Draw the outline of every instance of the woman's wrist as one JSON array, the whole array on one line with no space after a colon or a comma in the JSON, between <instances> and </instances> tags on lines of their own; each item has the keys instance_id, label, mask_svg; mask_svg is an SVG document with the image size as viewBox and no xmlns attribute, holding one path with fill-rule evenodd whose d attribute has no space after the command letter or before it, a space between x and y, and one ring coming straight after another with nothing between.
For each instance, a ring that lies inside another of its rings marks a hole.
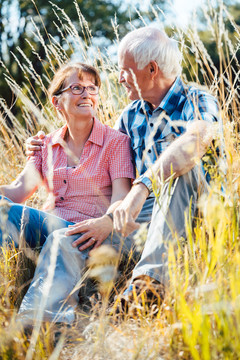
<instances>
[{"instance_id":1,"label":"woman's wrist","mask_svg":"<svg viewBox=\"0 0 240 360\"><path fill-rule=\"evenodd\" d=\"M113 221L113 213L110 212L105 214L106 215L111 219L112 223Z\"/></svg>"}]
</instances>

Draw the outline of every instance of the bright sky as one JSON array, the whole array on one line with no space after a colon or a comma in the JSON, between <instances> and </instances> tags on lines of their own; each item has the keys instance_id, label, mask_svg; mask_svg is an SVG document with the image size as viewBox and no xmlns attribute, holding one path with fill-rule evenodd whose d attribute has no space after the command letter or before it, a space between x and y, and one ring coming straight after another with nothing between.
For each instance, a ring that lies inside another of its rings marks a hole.
<instances>
[{"instance_id":1,"label":"bright sky","mask_svg":"<svg viewBox=\"0 0 240 360\"><path fill-rule=\"evenodd\" d=\"M203 5L203 0L174 0L173 3L173 10L176 14L176 20L178 24L178 25L183 26L187 25L188 21L190 20L191 12L198 7L200 7L202 3Z\"/></svg>"}]
</instances>

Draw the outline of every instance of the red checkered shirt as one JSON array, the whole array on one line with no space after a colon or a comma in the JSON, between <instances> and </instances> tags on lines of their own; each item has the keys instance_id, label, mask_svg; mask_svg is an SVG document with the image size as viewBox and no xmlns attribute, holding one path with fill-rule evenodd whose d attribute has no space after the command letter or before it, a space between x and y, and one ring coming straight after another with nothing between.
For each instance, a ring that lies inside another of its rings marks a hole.
<instances>
[{"instance_id":1,"label":"red checkered shirt","mask_svg":"<svg viewBox=\"0 0 240 360\"><path fill-rule=\"evenodd\" d=\"M35 152L35 156L29 159L28 165L33 164L40 174L49 192L49 196L42 210L49 211L54 208L53 213L58 216L68 221L77 222L90 218L95 218L103 215L106 211L110 203L112 191L112 181L118 178L127 178L134 179L135 175L134 163L131 155L130 140L127 136L105 125L101 124L99 120L95 118L92 131L84 147L79 163L74 167L67 167L67 155L64 149L63 139L67 130L67 125L46 136L41 151Z\"/></svg>"}]
</instances>

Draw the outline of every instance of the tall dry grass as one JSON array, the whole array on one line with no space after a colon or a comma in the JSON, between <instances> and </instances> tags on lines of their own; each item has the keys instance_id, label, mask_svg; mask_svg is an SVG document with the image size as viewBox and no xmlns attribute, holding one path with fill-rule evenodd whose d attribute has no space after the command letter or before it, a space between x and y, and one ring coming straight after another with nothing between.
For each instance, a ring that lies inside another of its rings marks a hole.
<instances>
[{"instance_id":1,"label":"tall dry grass","mask_svg":"<svg viewBox=\"0 0 240 360\"><path fill-rule=\"evenodd\" d=\"M46 323L30 342L17 328L15 322L17 304L22 290L20 279L30 275L26 263L24 268L21 262L22 253L15 249L4 249L1 259L0 268L1 283L0 292L0 358L5 359L139 359L194 359L198 360L227 359L238 359L240 355L240 257L239 234L239 137L238 133L239 109L239 82L233 80L233 75L239 79L240 68L236 54L240 45L240 35L239 30L225 6L221 5L218 11L203 11L219 57L220 70L216 69L194 25L184 31L178 28L174 29L184 56L185 76L191 77L192 82L200 82L200 74L206 87L218 97L223 123L227 167L222 163L209 192L199 203L201 214L192 225L186 217L187 240L183 242L181 238L169 246L169 268L171 283L168 293L161 308L154 318L146 307L139 308L137 316L119 321L115 315L109 315L102 303L95 302L93 311L89 313L78 312L78 322L70 330L71 340L64 341L64 332L56 347L53 340L53 325ZM17 84L6 68L6 80L21 106L25 128L1 99L0 132L1 173L0 182L4 183L12 181L24 166L25 158L23 143L28 136L40 129L51 131L61 125L48 101L42 103L33 88L38 87L46 94L46 87L56 68L67 60L74 52L82 61L90 62L99 68L102 75L103 85L99 115L100 120L112 126L128 100L117 82L117 68L108 55L91 48L93 37L75 2L79 17L80 28L85 38L85 42L62 10L53 5L59 30L65 42L63 47L58 44L51 33L48 44L43 43L48 64L45 75L41 78L34 70L29 59L22 53L22 62L16 60L20 71L24 73L26 79L25 84ZM45 194L39 192L30 199L29 203L39 207ZM230 38L225 26L228 19L235 31L234 41ZM35 28L39 41L43 41L41 33L46 30ZM160 27L161 12L153 11ZM6 114L14 126L9 128L6 119ZM40 57L32 48L33 56ZM237 64L237 71L233 69L233 63ZM105 300L109 300L107 290ZM91 58L87 57L91 49ZM117 32L117 26L113 31Z\"/></svg>"}]
</instances>

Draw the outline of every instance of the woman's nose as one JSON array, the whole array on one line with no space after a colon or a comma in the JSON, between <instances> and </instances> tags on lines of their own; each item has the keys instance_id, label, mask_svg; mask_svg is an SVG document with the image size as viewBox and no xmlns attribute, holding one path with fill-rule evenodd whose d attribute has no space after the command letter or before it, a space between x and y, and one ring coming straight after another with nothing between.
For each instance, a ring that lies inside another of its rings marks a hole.
<instances>
[{"instance_id":1,"label":"woman's nose","mask_svg":"<svg viewBox=\"0 0 240 360\"><path fill-rule=\"evenodd\" d=\"M82 92L81 96L85 98L85 97L89 97L90 95L86 87L85 87L83 92Z\"/></svg>"}]
</instances>

